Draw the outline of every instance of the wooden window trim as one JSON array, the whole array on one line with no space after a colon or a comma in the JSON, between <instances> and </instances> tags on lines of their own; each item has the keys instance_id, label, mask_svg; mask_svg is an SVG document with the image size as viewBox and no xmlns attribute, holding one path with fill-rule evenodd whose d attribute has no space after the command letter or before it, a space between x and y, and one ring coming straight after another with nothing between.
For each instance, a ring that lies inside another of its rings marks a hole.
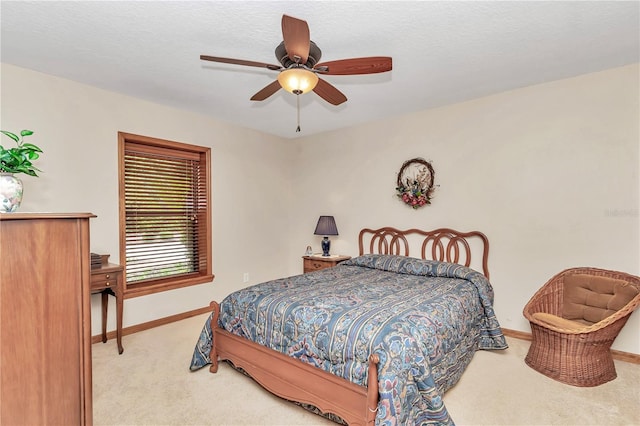
<instances>
[{"instance_id":1,"label":"wooden window trim","mask_svg":"<svg viewBox=\"0 0 640 426\"><path fill-rule=\"evenodd\" d=\"M136 297L189 286L211 282L215 278L212 272L211 199L211 148L205 147L122 132L118 132L119 189L119 254L120 262L124 266L125 298ZM127 284L126 275L126 221L125 198L125 175L124 164L125 148L126 144L134 144L140 151L148 153L157 153L166 149L180 151L182 158L196 160L204 156L207 187L206 194L206 200L207 208L203 218L206 223L205 241L206 259L205 269L199 272L182 276L156 280L142 283Z\"/></svg>"}]
</instances>

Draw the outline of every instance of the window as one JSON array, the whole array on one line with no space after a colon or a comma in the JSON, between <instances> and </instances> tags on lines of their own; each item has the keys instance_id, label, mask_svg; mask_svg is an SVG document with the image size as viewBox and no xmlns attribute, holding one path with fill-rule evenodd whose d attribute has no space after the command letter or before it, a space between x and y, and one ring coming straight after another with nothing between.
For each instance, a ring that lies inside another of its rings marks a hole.
<instances>
[{"instance_id":1,"label":"window","mask_svg":"<svg viewBox=\"0 0 640 426\"><path fill-rule=\"evenodd\" d=\"M119 132L120 258L125 267L126 293L131 297L212 281L210 198L210 148Z\"/></svg>"}]
</instances>

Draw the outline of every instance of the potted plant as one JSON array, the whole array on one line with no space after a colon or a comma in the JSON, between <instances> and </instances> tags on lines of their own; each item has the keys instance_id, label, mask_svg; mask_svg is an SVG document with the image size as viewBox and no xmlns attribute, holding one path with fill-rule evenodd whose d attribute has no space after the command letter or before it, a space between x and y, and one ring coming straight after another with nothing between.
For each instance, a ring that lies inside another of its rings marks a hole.
<instances>
[{"instance_id":1,"label":"potted plant","mask_svg":"<svg viewBox=\"0 0 640 426\"><path fill-rule=\"evenodd\" d=\"M32 130L22 130L19 136L13 133L1 129L0 132L13 140L18 147L6 148L0 144L0 212L12 212L16 211L22 201L23 187L22 181L14 175L21 173L36 177L40 170L34 166L32 162L38 159L43 150L34 144L24 142L24 138L33 134Z\"/></svg>"}]
</instances>

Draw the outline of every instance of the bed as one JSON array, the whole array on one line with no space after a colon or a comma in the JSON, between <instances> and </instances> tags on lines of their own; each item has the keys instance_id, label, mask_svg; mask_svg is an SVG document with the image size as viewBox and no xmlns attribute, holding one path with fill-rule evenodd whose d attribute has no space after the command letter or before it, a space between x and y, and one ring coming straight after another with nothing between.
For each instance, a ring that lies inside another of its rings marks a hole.
<instances>
[{"instance_id":1,"label":"bed","mask_svg":"<svg viewBox=\"0 0 640 426\"><path fill-rule=\"evenodd\" d=\"M363 229L359 235L359 255L332 268L275 280L242 289L227 296L220 304L212 302L212 313L205 323L195 348L190 368L195 371L209 364L211 373L217 372L219 360L229 361L274 394L351 425L434 424L454 424L442 400L442 395L457 382L478 349L497 350L508 348L493 309L493 294L487 264L489 244L485 235L477 231L465 233L443 228L432 231L413 229L404 231L386 227L378 229Z\"/></svg>"}]
</instances>

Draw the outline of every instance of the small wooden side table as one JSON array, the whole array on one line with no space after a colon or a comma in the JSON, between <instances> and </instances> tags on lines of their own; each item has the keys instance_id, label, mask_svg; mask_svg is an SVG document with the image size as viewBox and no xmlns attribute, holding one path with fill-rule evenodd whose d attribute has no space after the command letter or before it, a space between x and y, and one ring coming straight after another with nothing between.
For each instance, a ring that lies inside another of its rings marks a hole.
<instances>
[{"instance_id":1,"label":"small wooden side table","mask_svg":"<svg viewBox=\"0 0 640 426\"><path fill-rule=\"evenodd\" d=\"M116 300L116 320L117 326L116 331L117 343L119 354L123 354L122 337L123 307L124 292L123 267L117 264L107 263L97 268L91 270L91 293L101 293L102 321L102 341L104 344L107 340L106 328L108 305L108 298L109 294L113 295Z\"/></svg>"},{"instance_id":2,"label":"small wooden side table","mask_svg":"<svg viewBox=\"0 0 640 426\"><path fill-rule=\"evenodd\" d=\"M338 255L325 256L319 255L312 255L308 256L303 256L303 273L306 273L324 269L336 266L338 264L351 258L350 256Z\"/></svg>"}]
</instances>

